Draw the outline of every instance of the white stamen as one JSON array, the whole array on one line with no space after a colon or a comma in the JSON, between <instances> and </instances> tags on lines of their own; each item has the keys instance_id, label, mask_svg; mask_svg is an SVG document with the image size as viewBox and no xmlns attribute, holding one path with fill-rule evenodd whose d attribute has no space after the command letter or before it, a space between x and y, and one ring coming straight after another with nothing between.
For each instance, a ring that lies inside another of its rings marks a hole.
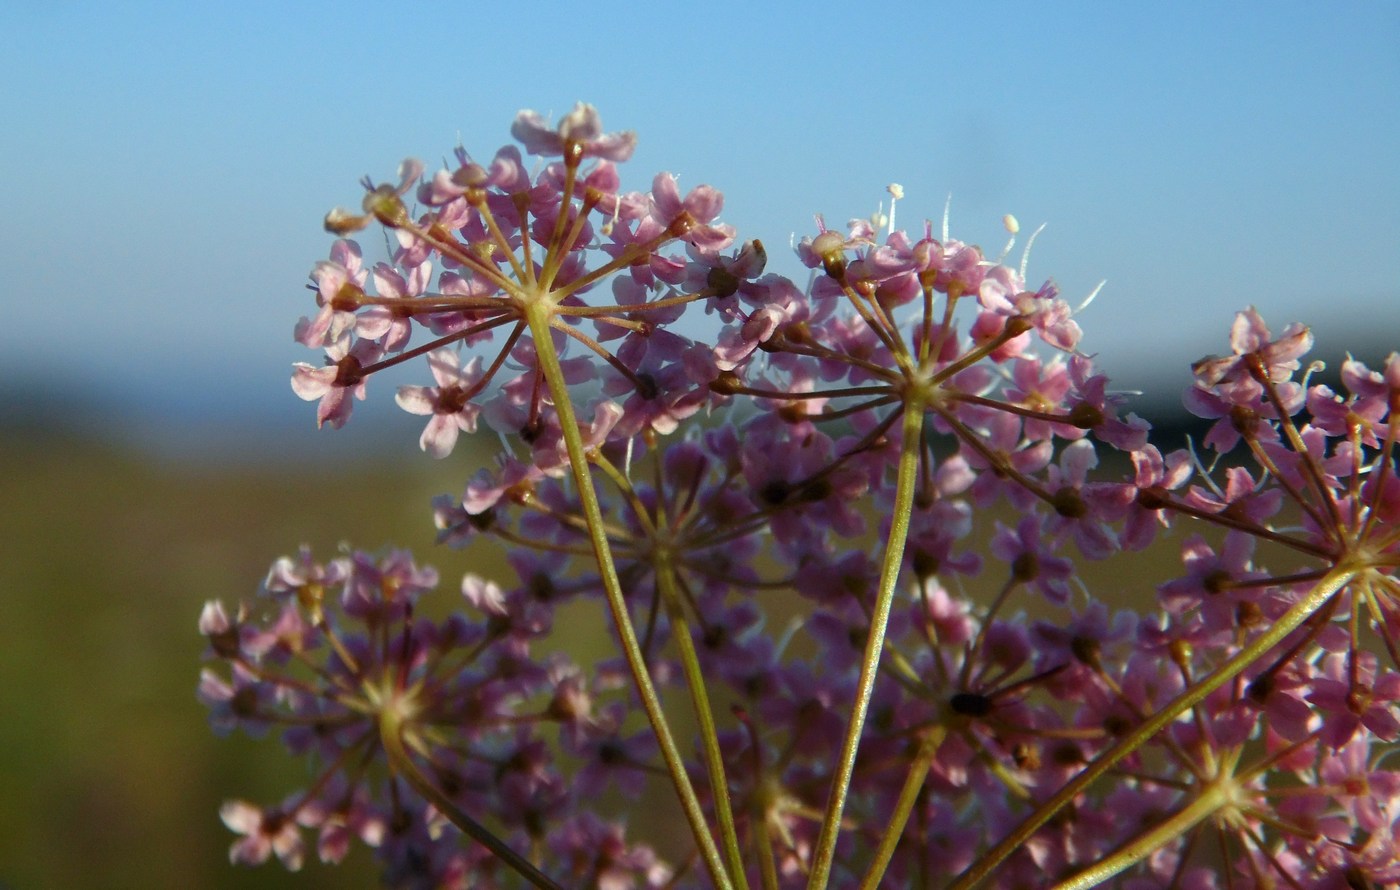
<instances>
[{"instance_id":1,"label":"white stamen","mask_svg":"<svg viewBox=\"0 0 1400 890\"><path fill-rule=\"evenodd\" d=\"M1030 251L1037 237L1046 228L1043 222L1030 236L1023 251L1022 258L1018 272L1023 281L1025 280Z\"/></svg>"},{"instance_id":2,"label":"white stamen","mask_svg":"<svg viewBox=\"0 0 1400 890\"><path fill-rule=\"evenodd\" d=\"M621 199L615 196L614 201L614 208L611 220L604 224L601 228L603 235L610 236L614 229L615 225L619 218Z\"/></svg>"},{"instance_id":3,"label":"white stamen","mask_svg":"<svg viewBox=\"0 0 1400 890\"><path fill-rule=\"evenodd\" d=\"M891 204L888 222L889 229L892 233L895 227L895 209L897 201L904 197L904 191L902 185L896 183L892 183L887 186L887 190L891 196Z\"/></svg>"},{"instance_id":4,"label":"white stamen","mask_svg":"<svg viewBox=\"0 0 1400 890\"><path fill-rule=\"evenodd\" d=\"M869 221L877 234L882 229L884 229L889 222L889 218L884 214L883 201L878 205L876 213L871 216Z\"/></svg>"},{"instance_id":5,"label":"white stamen","mask_svg":"<svg viewBox=\"0 0 1400 890\"><path fill-rule=\"evenodd\" d=\"M1100 281L1082 302L1074 309L1073 314L1077 314L1081 312L1091 304L1098 295L1106 283L1106 279Z\"/></svg>"},{"instance_id":6,"label":"white stamen","mask_svg":"<svg viewBox=\"0 0 1400 890\"><path fill-rule=\"evenodd\" d=\"M1002 217L1003 226L1009 232L1010 236L997 258L991 265L1001 265L1010 254L1016 243L1016 237L1019 231L1019 223L1014 215L1007 214ZM1024 280L1024 267L1020 275Z\"/></svg>"}]
</instances>

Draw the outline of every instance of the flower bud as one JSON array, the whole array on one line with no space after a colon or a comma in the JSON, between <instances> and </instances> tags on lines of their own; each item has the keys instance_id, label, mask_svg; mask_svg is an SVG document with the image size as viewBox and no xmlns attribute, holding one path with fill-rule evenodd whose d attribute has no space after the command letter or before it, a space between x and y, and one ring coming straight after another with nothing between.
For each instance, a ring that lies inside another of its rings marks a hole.
<instances>
[{"instance_id":1,"label":"flower bud","mask_svg":"<svg viewBox=\"0 0 1400 890\"><path fill-rule=\"evenodd\" d=\"M369 219L368 215L356 215L344 208L337 207L326 214L323 225L327 232L342 236L362 230L368 225Z\"/></svg>"}]
</instances>

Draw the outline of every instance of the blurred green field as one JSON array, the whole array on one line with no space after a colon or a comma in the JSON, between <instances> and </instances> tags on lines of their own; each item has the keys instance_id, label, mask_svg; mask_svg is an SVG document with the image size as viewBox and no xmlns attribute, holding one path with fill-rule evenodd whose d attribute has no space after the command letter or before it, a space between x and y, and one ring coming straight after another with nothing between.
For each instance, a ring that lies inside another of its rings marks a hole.
<instances>
[{"instance_id":1,"label":"blurred green field","mask_svg":"<svg viewBox=\"0 0 1400 890\"><path fill-rule=\"evenodd\" d=\"M342 539L372 549L399 542L443 570L445 596L454 597L466 555L431 548L430 495L460 486L464 464L449 469L420 458L398 466L387 460L317 466L275 463L262 470L243 460L236 469L159 464L152 457L64 435L0 434L0 642L0 888L100 887L375 887L368 856L336 869L320 867L310 855L303 873L288 876L279 866L232 868L226 858L231 835L218 819L220 801L233 796L271 804L302 784L305 768L281 753L274 739L214 738L195 695L202 644L195 625L205 600L250 598L273 559L305 542L329 557Z\"/></svg>"}]
</instances>

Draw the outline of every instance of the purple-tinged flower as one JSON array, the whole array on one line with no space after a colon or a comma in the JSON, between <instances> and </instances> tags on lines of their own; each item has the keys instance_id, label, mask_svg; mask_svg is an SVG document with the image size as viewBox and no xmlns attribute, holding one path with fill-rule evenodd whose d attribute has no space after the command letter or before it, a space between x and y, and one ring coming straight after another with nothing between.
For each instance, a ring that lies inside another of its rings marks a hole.
<instances>
[{"instance_id":1,"label":"purple-tinged flower","mask_svg":"<svg viewBox=\"0 0 1400 890\"><path fill-rule=\"evenodd\" d=\"M199 632L208 640L209 646L205 658L256 661L276 644L271 634L250 620L246 606L241 603L234 617L230 618L222 603L218 601L209 601L202 609L199 621Z\"/></svg>"},{"instance_id":2,"label":"purple-tinged flower","mask_svg":"<svg viewBox=\"0 0 1400 890\"><path fill-rule=\"evenodd\" d=\"M508 365L522 369L520 374L501 385L498 392L483 405L483 417L492 428L504 434L521 436L528 444L543 433L545 426L545 406L552 404L539 365L538 355L533 341L521 340L512 351ZM595 365L588 357L581 357L562 359L560 363L565 382L572 387L579 387L591 381L596 373Z\"/></svg>"},{"instance_id":3,"label":"purple-tinged flower","mask_svg":"<svg viewBox=\"0 0 1400 890\"><path fill-rule=\"evenodd\" d=\"M333 808L318 815L317 855L323 863L341 863L348 854L351 842L357 838L369 848L374 849L380 847L388 830L388 819L372 804L363 788L357 788L350 793L349 798ZM312 810L324 807L319 801L311 801L306 808Z\"/></svg>"},{"instance_id":4,"label":"purple-tinged flower","mask_svg":"<svg viewBox=\"0 0 1400 890\"><path fill-rule=\"evenodd\" d=\"M594 157L622 163L630 158L636 146L636 134L630 131L603 135L599 113L594 106L579 101L570 113L561 118L557 126L552 129L543 116L531 109L518 112L510 134L524 145L527 153L545 156L565 155L572 150L580 151L580 157Z\"/></svg>"},{"instance_id":5,"label":"purple-tinged flower","mask_svg":"<svg viewBox=\"0 0 1400 890\"><path fill-rule=\"evenodd\" d=\"M1124 609L1110 615L1107 605L1100 601L1091 601L1080 609L1076 609L1069 619L1052 623L1044 620L1034 622L1031 627L1031 634L1037 648L1037 669L1043 671L1059 667L1064 668L1047 680L1047 687L1059 697L1070 699L1078 696L1083 685L1094 682L1092 678L1112 660L1113 650L1131 638L1135 629L1135 616Z\"/></svg>"},{"instance_id":6,"label":"purple-tinged flower","mask_svg":"<svg viewBox=\"0 0 1400 890\"><path fill-rule=\"evenodd\" d=\"M352 396L360 401L365 398L365 367L382 357L382 348L372 340L357 340L352 344L347 334L326 348L328 363L325 367L316 368L306 363L295 363L291 385L297 395L305 401L320 399L317 414L318 428L328 424L333 428L340 429L350 417L353 406Z\"/></svg>"},{"instance_id":7,"label":"purple-tinged flower","mask_svg":"<svg viewBox=\"0 0 1400 890\"><path fill-rule=\"evenodd\" d=\"M622 730L627 714L625 707L618 703L607 708L593 721L577 725L576 732L561 733L561 741L568 752L583 761L572 779L572 790L580 800L594 799L613 788L631 801L644 794L651 767L657 756L657 747L654 736L646 730L626 733Z\"/></svg>"},{"instance_id":8,"label":"purple-tinged flower","mask_svg":"<svg viewBox=\"0 0 1400 890\"><path fill-rule=\"evenodd\" d=\"M1346 808L1354 825L1364 832L1388 831L1389 821L1397 817L1395 804L1400 804L1400 772L1379 768L1379 763L1373 760L1377 747L1366 735L1356 735L1338 749L1324 749L1317 774L1335 800Z\"/></svg>"},{"instance_id":9,"label":"purple-tinged flower","mask_svg":"<svg viewBox=\"0 0 1400 890\"><path fill-rule=\"evenodd\" d=\"M1377 671L1375 655L1367 652L1329 655L1323 662L1323 675L1313 680L1311 693L1306 698L1323 713L1322 739L1335 750L1339 749L1364 729L1387 742L1400 737L1400 721L1397 717L1397 703L1400 699L1400 673L1383 669ZM1348 659L1354 659L1355 673L1347 674Z\"/></svg>"},{"instance_id":10,"label":"purple-tinged flower","mask_svg":"<svg viewBox=\"0 0 1400 890\"><path fill-rule=\"evenodd\" d=\"M401 256L398 261L404 269L404 273L385 263L376 264L372 273L377 295L381 298L407 303L411 298L420 297L429 289L433 266L426 258L413 264ZM412 313L406 310L395 311L386 306L376 305L366 309L359 314L360 323L356 330L357 336L379 339L386 352L392 353L402 351L410 340L412 329Z\"/></svg>"},{"instance_id":11,"label":"purple-tinged flower","mask_svg":"<svg viewBox=\"0 0 1400 890\"><path fill-rule=\"evenodd\" d=\"M1276 340L1256 310L1250 307L1235 316L1230 339L1233 355L1225 357L1210 357L1199 360L1192 367L1198 385L1210 389L1251 379L1259 372L1270 383L1280 383L1290 379L1300 365L1298 359L1309 351L1313 344L1313 337L1306 325L1291 323Z\"/></svg>"},{"instance_id":12,"label":"purple-tinged flower","mask_svg":"<svg viewBox=\"0 0 1400 890\"><path fill-rule=\"evenodd\" d=\"M703 290L708 292L706 313L717 309L729 318L738 312L737 303L741 299L752 305L763 305L769 298L765 278L761 278L767 263L767 254L760 240L746 241L732 257L688 246L687 252L691 260L687 265L681 285L688 291L697 292ZM772 276L786 282L785 278Z\"/></svg>"},{"instance_id":13,"label":"purple-tinged flower","mask_svg":"<svg viewBox=\"0 0 1400 890\"><path fill-rule=\"evenodd\" d=\"M949 500L947 489L943 488L938 491L943 496L936 500L929 508L913 510L905 557L906 566L922 581L931 580L935 575L957 573L971 576L978 573L983 565L980 555L972 550L955 551L954 547L970 535L973 527L972 508L962 500ZM934 482L946 482L953 474L940 472ZM956 457L944 463L941 468L963 463Z\"/></svg>"},{"instance_id":14,"label":"purple-tinged flower","mask_svg":"<svg viewBox=\"0 0 1400 890\"><path fill-rule=\"evenodd\" d=\"M1010 317L983 310L979 312L968 332L972 343L978 346L984 346L1002 338ZM1031 347L1033 338L1028 330L1004 340L987 355L992 362L999 364L1021 356Z\"/></svg>"},{"instance_id":15,"label":"purple-tinged flower","mask_svg":"<svg viewBox=\"0 0 1400 890\"><path fill-rule=\"evenodd\" d=\"M1048 468L1046 486L1051 494L1051 503L1056 513L1046 519L1045 530L1053 536L1072 536L1081 553L1089 559L1103 559L1117 550L1118 542L1112 531L1097 510L1094 501L1086 498L1084 490L1087 483L1089 470L1097 465L1097 456L1090 441L1082 439L1072 443L1061 452L1060 461Z\"/></svg>"},{"instance_id":16,"label":"purple-tinged flower","mask_svg":"<svg viewBox=\"0 0 1400 890\"><path fill-rule=\"evenodd\" d=\"M651 218L662 229L668 231L702 251L719 251L729 246L734 241L734 229L726 225L712 225L723 208L723 197L719 191L707 185L698 186L681 198L674 176L661 172L653 181Z\"/></svg>"},{"instance_id":17,"label":"purple-tinged flower","mask_svg":"<svg viewBox=\"0 0 1400 890\"><path fill-rule=\"evenodd\" d=\"M1013 531L999 522L989 547L992 554L1007 566L1015 580L1031 585L1052 602L1062 604L1068 600L1069 592L1068 579L1073 575L1074 565L1069 559L1055 555L1055 544L1044 535L1046 518L1038 514L1030 514L1023 517Z\"/></svg>"},{"instance_id":18,"label":"purple-tinged flower","mask_svg":"<svg viewBox=\"0 0 1400 890\"><path fill-rule=\"evenodd\" d=\"M315 561L310 546L302 545L296 558L280 557L272 565L263 583L261 593L283 601L291 600L315 616L319 614L319 609L327 589L343 584L350 575L350 561L341 557L324 564Z\"/></svg>"},{"instance_id":19,"label":"purple-tinged flower","mask_svg":"<svg viewBox=\"0 0 1400 890\"><path fill-rule=\"evenodd\" d=\"M957 296L976 295L981 301L983 280L995 267L987 262L980 248L954 239L934 240L926 226L925 237L912 246L911 254L922 280L938 292ZM998 291L1002 294L1021 290L1018 284L1014 289L1002 286Z\"/></svg>"},{"instance_id":20,"label":"purple-tinged flower","mask_svg":"<svg viewBox=\"0 0 1400 890\"><path fill-rule=\"evenodd\" d=\"M1181 488L1190 478L1194 469L1189 451L1177 450L1164 457L1154 445L1149 445L1131 453L1134 470L1133 481L1125 483L1095 483L1086 487L1085 496L1107 520L1124 522L1118 544L1125 550L1136 551L1145 549L1153 540L1157 529L1169 527L1171 514L1165 507L1170 501L1170 492Z\"/></svg>"},{"instance_id":21,"label":"purple-tinged flower","mask_svg":"<svg viewBox=\"0 0 1400 890\"><path fill-rule=\"evenodd\" d=\"M356 314L368 303L364 289L366 277L359 246L353 241L339 238L332 247L330 260L317 262L310 277L316 285L319 312L315 318L302 317L295 329L294 336L297 341L312 348L326 347L351 330L359 336L375 338L387 331L388 311L371 306L362 314Z\"/></svg>"},{"instance_id":22,"label":"purple-tinged flower","mask_svg":"<svg viewBox=\"0 0 1400 890\"><path fill-rule=\"evenodd\" d=\"M963 646L971 641L976 630L976 622L970 614L971 606L966 600L952 596L946 588L931 576L921 581L919 602L911 608L911 617L913 624L926 626L933 632L933 637L940 645L956 647Z\"/></svg>"},{"instance_id":23,"label":"purple-tinged flower","mask_svg":"<svg viewBox=\"0 0 1400 890\"><path fill-rule=\"evenodd\" d=\"M1002 395L1006 400L1032 410L1049 414L1060 411L1066 400L1073 383L1068 364L1058 357L1046 363L1038 356L1028 355L1019 357L1010 365L1011 381L1003 388ZM1084 430L1069 424L1052 422L1034 417L1027 417L1024 424L1025 437L1037 441L1048 440L1055 436L1067 439L1080 439L1086 434Z\"/></svg>"},{"instance_id":24,"label":"purple-tinged flower","mask_svg":"<svg viewBox=\"0 0 1400 890\"><path fill-rule=\"evenodd\" d=\"M429 354L429 366L437 383L437 387L401 386L396 396L397 405L412 414L431 416L428 424L420 438L420 448L435 458L442 459L451 454L460 432L475 433L480 407L471 401L485 382L481 371L482 359L477 355L462 365L457 354L449 349L438 349Z\"/></svg>"},{"instance_id":25,"label":"purple-tinged flower","mask_svg":"<svg viewBox=\"0 0 1400 890\"><path fill-rule=\"evenodd\" d=\"M1192 486L1183 500L1186 504L1202 512L1220 514L1234 522L1263 526L1282 508L1284 492L1265 484L1256 482L1246 467L1231 467L1226 469L1226 485L1223 492L1212 483L1210 489L1199 486Z\"/></svg>"},{"instance_id":26,"label":"purple-tinged flower","mask_svg":"<svg viewBox=\"0 0 1400 890\"><path fill-rule=\"evenodd\" d=\"M1387 418L1391 415L1390 405L1392 394L1381 373L1369 370L1364 364L1349 358L1342 364L1341 377L1351 397L1344 399L1326 386L1318 385L1308 389L1307 404L1313 425L1324 431L1329 436L1350 440L1354 437L1362 444L1372 448L1380 448L1380 441L1388 433Z\"/></svg>"},{"instance_id":27,"label":"purple-tinged flower","mask_svg":"<svg viewBox=\"0 0 1400 890\"><path fill-rule=\"evenodd\" d=\"M698 412L709 401L709 389L693 381L685 364L669 360L664 350L647 348L648 340L631 340L618 350L618 356L633 373L630 377L619 374L610 374L604 384L604 395L620 398L626 394L621 415L616 421L618 433L627 438L647 428L664 435L674 432L682 421ZM681 339L665 331L657 331L652 338L662 340Z\"/></svg>"},{"instance_id":28,"label":"purple-tinged flower","mask_svg":"<svg viewBox=\"0 0 1400 890\"><path fill-rule=\"evenodd\" d=\"M1069 361L1069 373L1073 384L1068 402L1068 416L1077 427L1093 430L1096 438L1120 450L1130 452L1146 447L1150 424L1135 414L1119 419L1119 410L1126 401L1125 396L1107 393L1108 377L1102 374L1095 374L1092 359L1075 354Z\"/></svg>"},{"instance_id":29,"label":"purple-tinged flower","mask_svg":"<svg viewBox=\"0 0 1400 890\"><path fill-rule=\"evenodd\" d=\"M1082 334L1079 325L1072 320L1072 310L1066 302L1058 297L1058 290L1054 283L1046 281L1037 292L1021 291L1010 299L1010 307L1016 316L1025 320L1040 334L1042 340L1054 348L1069 352L1075 349Z\"/></svg>"},{"instance_id":30,"label":"purple-tinged flower","mask_svg":"<svg viewBox=\"0 0 1400 890\"><path fill-rule=\"evenodd\" d=\"M604 821L592 812L584 812L567 820L551 833L547 842L551 855L572 866L568 885L606 890L635 890L639 888L659 888L668 886L673 876L672 869L660 860L649 846L627 843L621 825Z\"/></svg>"},{"instance_id":31,"label":"purple-tinged flower","mask_svg":"<svg viewBox=\"0 0 1400 890\"><path fill-rule=\"evenodd\" d=\"M418 567L409 551L400 549L391 551L380 560L362 552L355 553L351 560L351 571L344 588L341 604L347 615L370 624L411 614L412 606L422 594L436 587L439 582L438 572L431 566Z\"/></svg>"},{"instance_id":32,"label":"purple-tinged flower","mask_svg":"<svg viewBox=\"0 0 1400 890\"><path fill-rule=\"evenodd\" d=\"M1242 703L1257 710L1275 745L1282 748L1283 741L1296 742L1314 730L1318 723L1313 709L1304 699L1317 672L1310 662L1295 660L1289 663L1260 671L1252 669L1243 675L1248 679L1247 693ZM1295 756L1300 760L1309 759L1306 754L1307 748L1301 748Z\"/></svg>"},{"instance_id":33,"label":"purple-tinged flower","mask_svg":"<svg viewBox=\"0 0 1400 890\"><path fill-rule=\"evenodd\" d=\"M1276 433L1266 421L1281 415L1292 416L1303 407L1306 395L1301 385L1289 379L1299 366L1299 358L1311 348L1312 336L1306 327L1298 324L1290 325L1276 342L1257 313L1251 308L1238 314L1232 329L1231 342L1236 354L1225 358L1211 357L1198 361L1192 368L1197 380L1185 392L1183 400L1188 410L1199 417L1218 420L1205 439L1205 445L1223 453L1233 448L1242 435L1256 440L1276 438Z\"/></svg>"},{"instance_id":34,"label":"purple-tinged flower","mask_svg":"<svg viewBox=\"0 0 1400 890\"><path fill-rule=\"evenodd\" d=\"M294 816L279 808L264 809L246 801L227 801L220 809L220 817L228 828L243 837L230 848L230 861L235 864L256 865L264 863L274 853L289 871L299 871L304 859L304 842Z\"/></svg>"},{"instance_id":35,"label":"purple-tinged flower","mask_svg":"<svg viewBox=\"0 0 1400 890\"><path fill-rule=\"evenodd\" d=\"M221 737L226 736L236 729L240 729L252 738L259 738L266 734L274 708L275 689L271 685L263 683L254 671L238 661L232 661L232 680L226 680L214 671L207 668L201 671L197 695L200 702L209 709L209 721L214 734Z\"/></svg>"},{"instance_id":36,"label":"purple-tinged flower","mask_svg":"<svg viewBox=\"0 0 1400 890\"><path fill-rule=\"evenodd\" d=\"M1240 606L1245 603L1258 603L1263 589L1258 583L1268 576L1255 570L1251 561L1257 541L1256 537L1237 531L1227 533L1218 554L1200 535L1190 535L1182 546L1182 558L1187 574L1163 584L1158 588L1160 603L1169 614L1178 615L1192 609L1200 609L1209 628L1213 631L1235 628L1241 619Z\"/></svg>"},{"instance_id":37,"label":"purple-tinged flower","mask_svg":"<svg viewBox=\"0 0 1400 890\"><path fill-rule=\"evenodd\" d=\"M356 214L343 208L335 208L326 215L323 225L327 231L341 236L366 228L374 218L386 225L397 226L406 219L406 212L400 198L416 185L423 173L423 164L415 159L407 158L400 165L398 171L400 181L397 185L381 184L375 187L367 177L364 183L367 193L362 203L364 214Z\"/></svg>"}]
</instances>

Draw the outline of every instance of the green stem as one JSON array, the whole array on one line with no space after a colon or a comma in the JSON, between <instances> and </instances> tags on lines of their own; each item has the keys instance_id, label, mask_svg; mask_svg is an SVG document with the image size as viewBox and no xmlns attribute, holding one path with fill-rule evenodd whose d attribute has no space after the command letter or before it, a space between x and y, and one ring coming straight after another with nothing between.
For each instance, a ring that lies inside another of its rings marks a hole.
<instances>
[{"instance_id":1,"label":"green stem","mask_svg":"<svg viewBox=\"0 0 1400 890\"><path fill-rule=\"evenodd\" d=\"M544 890L564 890L561 886L553 881L494 834L464 812L423 774L412 760L403 742L401 721L392 709L384 709L379 716L380 738L389 762L395 773L401 777L465 834L484 846L533 885Z\"/></svg>"},{"instance_id":2,"label":"green stem","mask_svg":"<svg viewBox=\"0 0 1400 890\"><path fill-rule=\"evenodd\" d=\"M600 507L588 467L588 460L558 356L553 346L550 327L552 307L547 296L525 304L524 310L535 345L538 362L555 405L605 593L626 660L694 838L715 885L728 890L732 887L668 724L652 681L624 597L612 558Z\"/></svg>"},{"instance_id":3,"label":"green stem","mask_svg":"<svg viewBox=\"0 0 1400 890\"><path fill-rule=\"evenodd\" d=\"M780 890L780 886L774 854L763 813L756 811L753 815L750 836L755 856L758 860L762 890Z\"/></svg>"},{"instance_id":4,"label":"green stem","mask_svg":"<svg viewBox=\"0 0 1400 890\"><path fill-rule=\"evenodd\" d=\"M673 564L669 560L658 559L655 568L658 586L672 625L672 634L678 648L699 729L699 736L714 797L714 804L732 880L737 887L748 887L734 819L722 754L704 677L676 581Z\"/></svg>"},{"instance_id":5,"label":"green stem","mask_svg":"<svg viewBox=\"0 0 1400 890\"><path fill-rule=\"evenodd\" d=\"M1330 571L1306 596L1293 606L1263 633L1213 672L1182 693L1096 758L1072 780L1038 808L1012 832L981 857L947 890L971 890L1080 793L1125 757L1138 749L1185 711L1206 698L1210 693L1231 680L1295 630L1358 574L1360 567L1345 562Z\"/></svg>"},{"instance_id":6,"label":"green stem","mask_svg":"<svg viewBox=\"0 0 1400 890\"><path fill-rule=\"evenodd\" d=\"M941 726L925 733L919 744L917 754L911 765L895 809L872 864L861 884L861 890L877 890L898 844L913 808L917 802L934 757L946 732Z\"/></svg>"},{"instance_id":7,"label":"green stem","mask_svg":"<svg viewBox=\"0 0 1400 890\"><path fill-rule=\"evenodd\" d=\"M828 883L843 813L865 720L872 697L886 631L910 525L911 511L916 486L924 409L921 399L913 398L904 407L901 453L889 535L885 549L883 566L849 723L830 793L808 883L809 890L822 890Z\"/></svg>"},{"instance_id":8,"label":"green stem","mask_svg":"<svg viewBox=\"0 0 1400 890\"><path fill-rule=\"evenodd\" d=\"M1107 857L1068 879L1054 885L1050 890L1088 890L1130 867L1185 833L1201 821L1229 805L1231 798L1229 790L1234 783L1215 783L1205 789L1200 797L1181 810L1129 842Z\"/></svg>"}]
</instances>

